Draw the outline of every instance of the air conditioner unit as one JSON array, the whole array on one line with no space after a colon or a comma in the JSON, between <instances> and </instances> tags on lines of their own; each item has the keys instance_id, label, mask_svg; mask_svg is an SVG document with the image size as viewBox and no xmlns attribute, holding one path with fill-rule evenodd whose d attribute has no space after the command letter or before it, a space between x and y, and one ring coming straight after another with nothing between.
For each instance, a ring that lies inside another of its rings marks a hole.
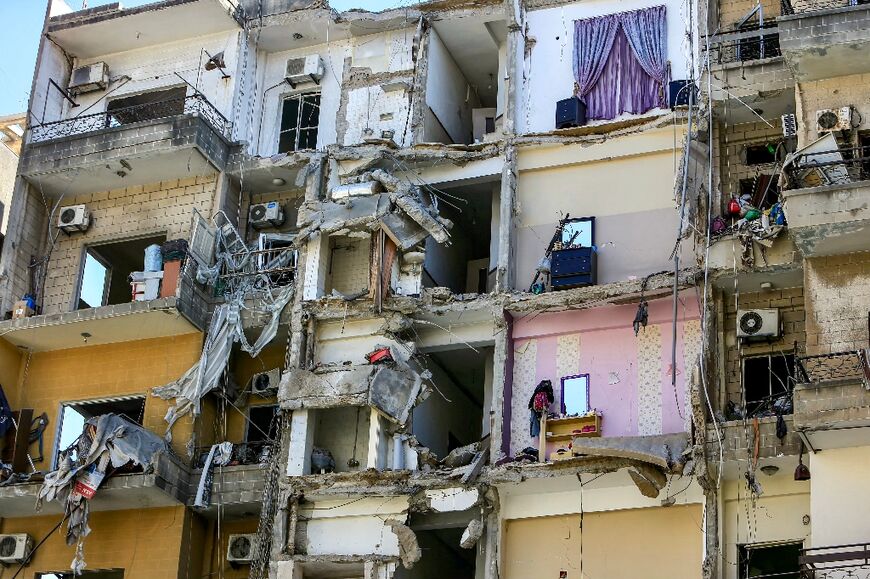
<instances>
[{"instance_id":1,"label":"air conditioner unit","mask_svg":"<svg viewBox=\"0 0 870 579\"><path fill-rule=\"evenodd\" d=\"M71 78L68 88L70 93L77 95L91 92L104 90L108 87L109 81L109 72L108 65L103 62L99 62L77 68L72 71Z\"/></svg>"},{"instance_id":2,"label":"air conditioner unit","mask_svg":"<svg viewBox=\"0 0 870 579\"><path fill-rule=\"evenodd\" d=\"M284 213L279 203L275 201L264 203L254 204L250 207L249 216L250 224L256 228L262 228L272 226L277 227L284 223Z\"/></svg>"},{"instance_id":3,"label":"air conditioner unit","mask_svg":"<svg viewBox=\"0 0 870 579\"><path fill-rule=\"evenodd\" d=\"M797 137L797 120L795 114L789 113L781 116L781 120L783 135L786 139L787 138Z\"/></svg>"},{"instance_id":4,"label":"air conditioner unit","mask_svg":"<svg viewBox=\"0 0 870 579\"><path fill-rule=\"evenodd\" d=\"M86 231L90 224L90 214L86 205L78 205L61 207L58 216L57 227L68 233L75 231Z\"/></svg>"},{"instance_id":5,"label":"air conditioner unit","mask_svg":"<svg viewBox=\"0 0 870 579\"><path fill-rule=\"evenodd\" d=\"M834 109L825 109L816 111L816 129L818 133L823 133L836 131L851 130L853 127L852 122L853 110L851 106L847 106Z\"/></svg>"},{"instance_id":6,"label":"air conditioner unit","mask_svg":"<svg viewBox=\"0 0 870 579\"><path fill-rule=\"evenodd\" d=\"M21 563L25 562L31 553L33 545L33 540L28 534L20 533L18 534L6 534L0 535L0 563L5 564Z\"/></svg>"},{"instance_id":7,"label":"air conditioner unit","mask_svg":"<svg viewBox=\"0 0 870 579\"><path fill-rule=\"evenodd\" d=\"M324 74L324 64L319 55L310 55L303 58L289 59L286 64L285 75L285 79L290 85L294 87L299 84L306 83L319 83Z\"/></svg>"},{"instance_id":8,"label":"air conditioner unit","mask_svg":"<svg viewBox=\"0 0 870 579\"><path fill-rule=\"evenodd\" d=\"M754 310L738 310L737 315L737 334L738 338L764 338L779 337L781 330L779 314L779 309L758 309Z\"/></svg>"},{"instance_id":9,"label":"air conditioner unit","mask_svg":"<svg viewBox=\"0 0 870 579\"><path fill-rule=\"evenodd\" d=\"M231 534L229 537L227 555L227 561L231 563L252 563L256 553L259 541L257 534Z\"/></svg>"},{"instance_id":10,"label":"air conditioner unit","mask_svg":"<svg viewBox=\"0 0 870 579\"><path fill-rule=\"evenodd\" d=\"M251 393L263 397L268 397L277 393L281 375L280 369L276 368L269 371L256 374L251 378Z\"/></svg>"}]
</instances>

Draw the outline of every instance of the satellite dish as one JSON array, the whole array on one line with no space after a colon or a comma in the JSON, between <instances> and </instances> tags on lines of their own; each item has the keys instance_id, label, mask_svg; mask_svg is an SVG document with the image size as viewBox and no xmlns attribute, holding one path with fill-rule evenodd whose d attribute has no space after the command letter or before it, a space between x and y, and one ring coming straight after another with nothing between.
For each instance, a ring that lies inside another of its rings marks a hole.
<instances>
[{"instance_id":1,"label":"satellite dish","mask_svg":"<svg viewBox=\"0 0 870 579\"><path fill-rule=\"evenodd\" d=\"M224 69L226 65L224 59L224 52L222 51L212 56L211 56L205 65L205 69L209 71L217 69Z\"/></svg>"}]
</instances>

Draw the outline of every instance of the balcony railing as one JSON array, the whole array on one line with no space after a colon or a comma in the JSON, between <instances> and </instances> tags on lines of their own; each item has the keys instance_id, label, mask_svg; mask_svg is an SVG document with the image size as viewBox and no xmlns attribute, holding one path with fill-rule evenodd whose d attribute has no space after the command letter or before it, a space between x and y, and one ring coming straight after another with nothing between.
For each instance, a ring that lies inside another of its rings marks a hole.
<instances>
[{"instance_id":1,"label":"balcony railing","mask_svg":"<svg viewBox=\"0 0 870 579\"><path fill-rule=\"evenodd\" d=\"M265 464L269 462L274 445L272 441L259 441L255 442L233 443L233 448L231 458L227 466ZM211 447L198 447L194 455L194 468L204 468L209 451Z\"/></svg>"},{"instance_id":2,"label":"balcony railing","mask_svg":"<svg viewBox=\"0 0 870 579\"><path fill-rule=\"evenodd\" d=\"M789 15L809 13L825 10L830 10L834 9L860 5L870 4L870 0L781 0L781 11L782 15Z\"/></svg>"},{"instance_id":3,"label":"balcony railing","mask_svg":"<svg viewBox=\"0 0 870 579\"><path fill-rule=\"evenodd\" d=\"M815 383L832 380L852 378L861 379L866 385L870 385L870 363L866 349L836 353L801 357L797 359L798 379L806 383Z\"/></svg>"},{"instance_id":4,"label":"balcony railing","mask_svg":"<svg viewBox=\"0 0 870 579\"><path fill-rule=\"evenodd\" d=\"M807 548L802 550L799 559L802 579L868 579L870 575L870 544L865 543L824 547Z\"/></svg>"},{"instance_id":5,"label":"balcony railing","mask_svg":"<svg viewBox=\"0 0 870 579\"><path fill-rule=\"evenodd\" d=\"M122 127L129 124L144 121L157 120L182 115L192 114L200 116L218 132L228 140L231 136L231 123L200 93L199 93L182 98L139 104L88 115L84 115L34 126L30 130L30 143L36 143L59 138L74 136L105 129Z\"/></svg>"},{"instance_id":6,"label":"balcony railing","mask_svg":"<svg viewBox=\"0 0 870 579\"><path fill-rule=\"evenodd\" d=\"M796 189L829 185L841 185L870 179L870 146L864 146L855 147L843 147L825 151L804 153L796 155L786 164L785 169L788 179L787 189Z\"/></svg>"},{"instance_id":7,"label":"balcony railing","mask_svg":"<svg viewBox=\"0 0 870 579\"><path fill-rule=\"evenodd\" d=\"M744 28L737 32L719 34L711 41L710 56L712 64L725 64L737 62L745 62L781 56L779 40L779 32L774 22L763 27Z\"/></svg>"}]
</instances>

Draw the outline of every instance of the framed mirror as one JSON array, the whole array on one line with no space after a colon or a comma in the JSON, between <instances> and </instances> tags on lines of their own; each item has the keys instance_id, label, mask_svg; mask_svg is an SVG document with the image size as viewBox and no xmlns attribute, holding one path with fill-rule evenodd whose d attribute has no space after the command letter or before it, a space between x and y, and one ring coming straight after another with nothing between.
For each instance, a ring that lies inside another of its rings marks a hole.
<instances>
[{"instance_id":1,"label":"framed mirror","mask_svg":"<svg viewBox=\"0 0 870 579\"><path fill-rule=\"evenodd\" d=\"M581 415L589 412L589 374L579 374L581 375L568 376L561 378L561 411L563 415Z\"/></svg>"},{"instance_id":2,"label":"framed mirror","mask_svg":"<svg viewBox=\"0 0 870 579\"><path fill-rule=\"evenodd\" d=\"M563 224L561 241L567 247L572 246L592 247L594 238L594 217L585 217L581 218L570 219Z\"/></svg>"}]
</instances>

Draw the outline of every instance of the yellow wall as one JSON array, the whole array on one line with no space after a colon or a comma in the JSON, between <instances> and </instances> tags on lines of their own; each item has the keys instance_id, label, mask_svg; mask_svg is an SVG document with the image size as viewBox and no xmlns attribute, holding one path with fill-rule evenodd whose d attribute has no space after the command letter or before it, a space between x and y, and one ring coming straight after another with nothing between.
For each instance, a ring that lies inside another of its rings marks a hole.
<instances>
[{"instance_id":1,"label":"yellow wall","mask_svg":"<svg viewBox=\"0 0 870 579\"><path fill-rule=\"evenodd\" d=\"M16 348L0 338L0 383L9 402L13 409L17 409L17 401L19 373L21 368L21 360L24 358Z\"/></svg>"},{"instance_id":2,"label":"yellow wall","mask_svg":"<svg viewBox=\"0 0 870 579\"><path fill-rule=\"evenodd\" d=\"M166 429L165 414L171 402L150 395L151 388L175 381L198 360L201 352L201 333L192 333L179 336L86 347L33 354L26 375L14 396L20 407L33 408L36 416L46 411L50 423L45 432L44 445L45 461L36 464L37 469L48 470L50 465L61 403L126 395L146 395L144 426L161 436ZM173 448L184 457L184 447L193 430L192 420L183 417L173 428Z\"/></svg>"},{"instance_id":3,"label":"yellow wall","mask_svg":"<svg viewBox=\"0 0 870 579\"><path fill-rule=\"evenodd\" d=\"M92 532L84 541L84 556L88 569L124 568L126 579L149 579L199 576L199 561L188 562L186 557L182 558L181 553L186 551L187 540L184 506L123 511L92 512L89 522ZM68 570L75 553L75 546L67 546L65 542L66 523L56 532L49 534L61 517L57 515L2 520L2 533L29 533L37 543L48 535L48 539L38 550L33 560L24 573L23 577L33 577L35 573ZM188 569L189 564L196 564L196 569Z\"/></svg>"},{"instance_id":4,"label":"yellow wall","mask_svg":"<svg viewBox=\"0 0 870 579\"><path fill-rule=\"evenodd\" d=\"M219 527L214 520L201 520L200 524L203 543L203 548L199 551L191 550L191 560L195 557L197 553L201 553L202 568L202 576L221 577L225 579L248 579L251 567L247 565L238 565L234 568L226 560L229 536L233 534L241 534L256 533L259 522L257 516L239 520L222 520Z\"/></svg>"},{"instance_id":5,"label":"yellow wall","mask_svg":"<svg viewBox=\"0 0 870 579\"><path fill-rule=\"evenodd\" d=\"M809 465L812 475L810 483L811 490L812 544L819 547L867 542L868 536L868 521L870 521L870 501L867 497L867 482L870 475L870 445L850 448L827 448L823 451L809 456Z\"/></svg>"},{"instance_id":6,"label":"yellow wall","mask_svg":"<svg viewBox=\"0 0 870 579\"><path fill-rule=\"evenodd\" d=\"M504 528L504 559L501 566L505 579L558 578L561 571L566 571L568 579L578 579L582 577L616 579L664 579L701 577L703 539L701 529L702 513L699 504L664 508L629 509L618 511L586 513L582 516L583 533L580 514L508 520Z\"/></svg>"}]
</instances>

